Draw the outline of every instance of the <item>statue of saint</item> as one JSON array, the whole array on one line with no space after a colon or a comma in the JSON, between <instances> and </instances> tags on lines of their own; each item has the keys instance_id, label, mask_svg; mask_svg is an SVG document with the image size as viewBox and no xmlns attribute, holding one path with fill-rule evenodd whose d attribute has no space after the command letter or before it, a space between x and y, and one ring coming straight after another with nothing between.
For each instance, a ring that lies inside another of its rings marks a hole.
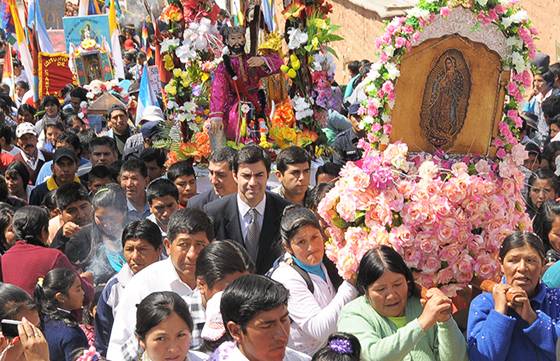
<instances>
[{"instance_id":1,"label":"statue of saint","mask_svg":"<svg viewBox=\"0 0 560 361\"><path fill-rule=\"evenodd\" d=\"M463 58L454 54L457 50L453 49L453 54L449 54L449 51L441 57L436 66L431 72L428 78L424 93L421 118L421 127L427 139L434 147L445 149L451 147L456 137L460 132L464 124L470 91L470 75ZM460 58L461 68L458 64L457 58Z\"/></svg>"},{"instance_id":2,"label":"statue of saint","mask_svg":"<svg viewBox=\"0 0 560 361\"><path fill-rule=\"evenodd\" d=\"M229 140L238 140L240 135L241 115L240 109L242 104L252 104L252 113L257 119L265 116L265 103L259 97L259 83L262 78L278 73L283 61L277 53L261 56L250 56L245 53L245 27L233 27L228 30L225 41L230 53L224 56L223 61L215 71L211 89L209 123L213 147L218 146L224 142L224 135Z\"/></svg>"}]
</instances>

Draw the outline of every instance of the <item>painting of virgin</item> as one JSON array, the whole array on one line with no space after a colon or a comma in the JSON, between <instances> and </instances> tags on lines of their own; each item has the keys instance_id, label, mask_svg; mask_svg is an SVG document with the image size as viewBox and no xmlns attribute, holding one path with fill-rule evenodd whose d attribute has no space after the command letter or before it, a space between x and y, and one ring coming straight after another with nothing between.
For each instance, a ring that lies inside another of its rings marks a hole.
<instances>
[{"instance_id":1,"label":"painting of virgin","mask_svg":"<svg viewBox=\"0 0 560 361\"><path fill-rule=\"evenodd\" d=\"M447 149L452 147L457 136L461 131L464 125L467 112L471 89L471 79L470 72L461 52L456 49L449 49L441 55L430 72L425 85L421 111L421 128L424 136L436 149Z\"/></svg>"}]
</instances>

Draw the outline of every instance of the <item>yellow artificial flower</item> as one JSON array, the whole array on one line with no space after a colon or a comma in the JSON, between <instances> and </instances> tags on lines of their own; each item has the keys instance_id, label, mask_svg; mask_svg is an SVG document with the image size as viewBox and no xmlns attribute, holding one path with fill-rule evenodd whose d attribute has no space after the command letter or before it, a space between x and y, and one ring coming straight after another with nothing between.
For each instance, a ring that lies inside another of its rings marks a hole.
<instances>
[{"instance_id":1,"label":"yellow artificial flower","mask_svg":"<svg viewBox=\"0 0 560 361\"><path fill-rule=\"evenodd\" d=\"M292 68L297 71L301 68L301 64L299 60L296 60L298 61L292 63Z\"/></svg>"},{"instance_id":2,"label":"yellow artificial flower","mask_svg":"<svg viewBox=\"0 0 560 361\"><path fill-rule=\"evenodd\" d=\"M298 59L296 55L295 54L291 54L290 57L290 62L292 63L296 61L298 61Z\"/></svg>"},{"instance_id":3,"label":"yellow artificial flower","mask_svg":"<svg viewBox=\"0 0 560 361\"><path fill-rule=\"evenodd\" d=\"M312 44L314 48L318 48L319 44L319 39L316 37L315 36L312 40Z\"/></svg>"},{"instance_id":4,"label":"yellow artificial flower","mask_svg":"<svg viewBox=\"0 0 560 361\"><path fill-rule=\"evenodd\" d=\"M297 76L297 74L295 70L293 69L289 69L287 73L288 77L292 79L295 79Z\"/></svg>"},{"instance_id":5,"label":"yellow artificial flower","mask_svg":"<svg viewBox=\"0 0 560 361\"><path fill-rule=\"evenodd\" d=\"M173 76L176 77L180 77L182 73L182 70L178 68L174 68L176 69L173 69Z\"/></svg>"},{"instance_id":6,"label":"yellow artificial flower","mask_svg":"<svg viewBox=\"0 0 560 361\"><path fill-rule=\"evenodd\" d=\"M327 24L325 20L323 19L318 18L316 19L315 20L315 24L317 28L321 29L325 29L327 28Z\"/></svg>"},{"instance_id":7,"label":"yellow artificial flower","mask_svg":"<svg viewBox=\"0 0 560 361\"><path fill-rule=\"evenodd\" d=\"M287 73L289 71L290 67L284 64L282 66L281 64L280 70L285 73Z\"/></svg>"},{"instance_id":8,"label":"yellow artificial flower","mask_svg":"<svg viewBox=\"0 0 560 361\"><path fill-rule=\"evenodd\" d=\"M201 80L202 82L206 82L210 77L210 75L208 73L204 72L203 72L201 76Z\"/></svg>"},{"instance_id":9,"label":"yellow artificial flower","mask_svg":"<svg viewBox=\"0 0 560 361\"><path fill-rule=\"evenodd\" d=\"M164 57L164 65L165 69L169 71L173 70L175 66L174 63L172 56L168 54L165 54Z\"/></svg>"},{"instance_id":10,"label":"yellow artificial flower","mask_svg":"<svg viewBox=\"0 0 560 361\"><path fill-rule=\"evenodd\" d=\"M272 147L272 145L271 143L267 141L267 137L266 134L261 134L260 139L260 141L259 146L264 149L268 149Z\"/></svg>"},{"instance_id":11,"label":"yellow artificial flower","mask_svg":"<svg viewBox=\"0 0 560 361\"><path fill-rule=\"evenodd\" d=\"M169 95L174 96L177 94L177 89L175 85L171 82L165 86L165 90Z\"/></svg>"}]
</instances>

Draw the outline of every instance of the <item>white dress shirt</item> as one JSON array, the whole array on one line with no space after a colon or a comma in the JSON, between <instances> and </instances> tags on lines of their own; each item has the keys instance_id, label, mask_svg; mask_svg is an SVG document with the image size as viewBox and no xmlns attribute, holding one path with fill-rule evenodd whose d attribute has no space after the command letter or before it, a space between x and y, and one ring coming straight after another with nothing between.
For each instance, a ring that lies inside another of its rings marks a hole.
<instances>
[{"instance_id":1,"label":"white dress shirt","mask_svg":"<svg viewBox=\"0 0 560 361\"><path fill-rule=\"evenodd\" d=\"M107 353L107 359L113 361L138 360L138 345L134 332L136 324L136 307L145 297L154 292L171 291L181 296L187 302L192 317L194 326L192 334L191 348L198 347L201 342L200 333L205 321L205 315L200 292L192 289L180 279L169 257L168 259L157 262L149 266L132 277L125 289L117 308Z\"/></svg>"},{"instance_id":2,"label":"white dress shirt","mask_svg":"<svg viewBox=\"0 0 560 361\"><path fill-rule=\"evenodd\" d=\"M45 161L45 159L43 153L38 148L37 153L37 157L33 158L31 158L23 151L22 150L21 155L23 159L29 167L35 171L37 170L37 167L39 160Z\"/></svg>"},{"instance_id":3,"label":"white dress shirt","mask_svg":"<svg viewBox=\"0 0 560 361\"><path fill-rule=\"evenodd\" d=\"M288 311L292 321L288 346L297 351L312 355L327 342L328 336L336 331L337 320L343 306L358 296L358 292L356 288L345 280L336 291L327 275L327 269L321 264L326 280L315 274L308 273L314 287L314 293L310 292L304 279L294 268L285 262L281 262L277 269L272 273L271 278L281 283L289 290Z\"/></svg>"},{"instance_id":4,"label":"white dress shirt","mask_svg":"<svg viewBox=\"0 0 560 361\"><path fill-rule=\"evenodd\" d=\"M245 240L250 222L251 216L248 214L252 207L251 207L241 200L241 199L238 193L237 195L238 213L242 232L243 240ZM259 227L259 230L262 230L266 203L266 193L261 201L254 208L257 212L256 221Z\"/></svg>"}]
</instances>

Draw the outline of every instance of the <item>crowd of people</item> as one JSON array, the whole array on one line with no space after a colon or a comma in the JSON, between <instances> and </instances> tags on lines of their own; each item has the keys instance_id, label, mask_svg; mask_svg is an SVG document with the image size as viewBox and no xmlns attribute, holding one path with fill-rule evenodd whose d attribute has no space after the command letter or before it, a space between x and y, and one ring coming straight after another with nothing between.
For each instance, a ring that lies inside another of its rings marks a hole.
<instances>
[{"instance_id":1,"label":"crowd of people","mask_svg":"<svg viewBox=\"0 0 560 361\"><path fill-rule=\"evenodd\" d=\"M359 126L364 80L371 65L366 61L349 63L351 79L342 98L345 106L326 110L327 135L334 150L333 158L314 169L309 152L295 145L281 150L273 162L268 151L252 144L237 150L227 147L214 149L208 161L208 179L202 179L191 159L168 164L166 151L153 145L162 134L165 115L157 105L145 108L139 118L133 103L138 89L130 88L130 106L116 105L108 109L101 131L95 132L79 114L87 92L83 88L68 86L59 98L45 95L37 111L25 99L30 89L18 63L14 64L17 80L15 101L0 88L0 282L0 360L16 361L131 360L246 360L255 361L308 360L324 361L385 360L554 360L560 327L560 262L560 91L560 63L550 65L547 56L537 58L533 93L524 110L523 143L530 155L523 168L528 177L526 200L535 233L516 232L506 237L498 253L504 277L490 292L479 292L471 301L466 323L453 317L454 302L437 288L428 289L422 296L409 267L395 250L384 245L366 252L355 275L343 280L324 250L328 235L316 208L336 182L343 164L361 158L357 140L365 135ZM125 57L128 74L136 80L146 59L141 55ZM212 187L200 193L196 187L206 182ZM273 175L280 185L270 187Z\"/></svg>"}]
</instances>

